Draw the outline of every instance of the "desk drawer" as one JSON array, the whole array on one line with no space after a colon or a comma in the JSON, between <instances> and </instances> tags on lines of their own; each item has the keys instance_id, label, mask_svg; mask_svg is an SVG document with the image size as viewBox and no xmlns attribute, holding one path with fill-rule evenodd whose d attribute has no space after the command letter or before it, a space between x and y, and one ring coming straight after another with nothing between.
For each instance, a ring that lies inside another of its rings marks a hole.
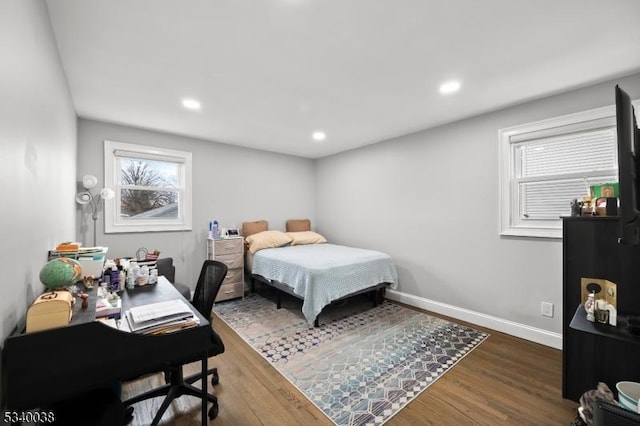
<instances>
[{"instance_id":1,"label":"desk drawer","mask_svg":"<svg viewBox=\"0 0 640 426\"><path fill-rule=\"evenodd\" d=\"M224 255L238 253L243 253L243 238L233 238L231 239L214 240L215 247L214 251L216 258L221 255Z\"/></svg>"},{"instance_id":2,"label":"desk drawer","mask_svg":"<svg viewBox=\"0 0 640 426\"><path fill-rule=\"evenodd\" d=\"M231 254L225 255L216 256L215 260L224 263L228 269L241 268L243 267L243 256L236 254Z\"/></svg>"},{"instance_id":3,"label":"desk drawer","mask_svg":"<svg viewBox=\"0 0 640 426\"><path fill-rule=\"evenodd\" d=\"M235 298L239 298L244 296L244 284L241 282L237 283L231 284L223 284L219 290L216 298L216 302L230 299Z\"/></svg>"}]
</instances>

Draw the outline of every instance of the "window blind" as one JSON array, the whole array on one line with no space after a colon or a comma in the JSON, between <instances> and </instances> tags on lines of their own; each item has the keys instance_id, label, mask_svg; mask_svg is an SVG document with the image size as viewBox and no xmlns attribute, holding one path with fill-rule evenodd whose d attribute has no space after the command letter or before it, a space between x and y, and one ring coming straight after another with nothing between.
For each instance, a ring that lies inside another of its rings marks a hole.
<instances>
[{"instance_id":1,"label":"window blind","mask_svg":"<svg viewBox=\"0 0 640 426\"><path fill-rule=\"evenodd\" d=\"M519 166L515 181L520 197L520 219L525 220L556 220L561 216L570 216L570 202L574 199L582 200L582 197L589 194L589 187L596 184L617 181L617 148L615 126L610 128L559 135L519 143L516 147Z\"/></svg>"}]
</instances>

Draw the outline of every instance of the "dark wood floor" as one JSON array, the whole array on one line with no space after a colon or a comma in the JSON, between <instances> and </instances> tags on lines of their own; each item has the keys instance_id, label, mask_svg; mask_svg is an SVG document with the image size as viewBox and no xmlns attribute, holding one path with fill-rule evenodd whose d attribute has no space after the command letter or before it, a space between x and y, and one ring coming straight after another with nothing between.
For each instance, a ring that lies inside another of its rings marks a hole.
<instances>
[{"instance_id":1,"label":"dark wood floor","mask_svg":"<svg viewBox=\"0 0 640 426\"><path fill-rule=\"evenodd\" d=\"M577 404L561 398L561 351L469 324L473 328L487 331L491 336L385 424L388 425L568 425L575 417ZM220 414L210 425L330 425L334 424L222 321L214 317L213 324L225 343L226 353L210 359L210 365L219 368L220 382L214 389L220 404ZM191 397L183 397L175 402L165 417L165 424L176 426L199 424L199 400ZM134 425L148 425L161 399L136 404ZM141 382L126 386L125 391L132 391L132 386L141 388L149 384ZM195 373L200 365L194 364L189 366ZM161 380L152 377L146 380Z\"/></svg>"}]
</instances>

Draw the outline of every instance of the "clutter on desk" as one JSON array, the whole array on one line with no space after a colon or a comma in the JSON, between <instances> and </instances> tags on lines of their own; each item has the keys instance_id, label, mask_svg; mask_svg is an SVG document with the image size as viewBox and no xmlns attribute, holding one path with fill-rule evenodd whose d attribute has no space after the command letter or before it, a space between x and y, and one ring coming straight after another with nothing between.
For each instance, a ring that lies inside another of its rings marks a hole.
<instances>
[{"instance_id":1,"label":"clutter on desk","mask_svg":"<svg viewBox=\"0 0 640 426\"><path fill-rule=\"evenodd\" d=\"M120 296L115 292L110 290L105 286L100 286L97 290L96 308L95 312L96 318L108 317L119 318L121 314L121 310L122 302Z\"/></svg>"},{"instance_id":2,"label":"clutter on desk","mask_svg":"<svg viewBox=\"0 0 640 426\"><path fill-rule=\"evenodd\" d=\"M102 276L105 265L108 247L82 247L79 243L65 242L57 245L55 249L48 251L48 261L61 258L73 259L77 261L82 269L82 273L81 277L92 277L99 280Z\"/></svg>"},{"instance_id":3,"label":"clutter on desk","mask_svg":"<svg viewBox=\"0 0 640 426\"><path fill-rule=\"evenodd\" d=\"M81 304L81 308L82 310L86 310L88 307L88 301L89 295L86 293L82 291L81 291L76 294L77 298L78 297L82 300Z\"/></svg>"},{"instance_id":4,"label":"clutter on desk","mask_svg":"<svg viewBox=\"0 0 640 426\"><path fill-rule=\"evenodd\" d=\"M136 260L139 262L151 261L155 262L159 257L160 253L161 252L157 250L153 250L151 253L150 251L144 247L142 247L137 250L136 255Z\"/></svg>"},{"instance_id":5,"label":"clutter on desk","mask_svg":"<svg viewBox=\"0 0 640 426\"><path fill-rule=\"evenodd\" d=\"M55 249L55 251L60 252L78 252L81 245L80 243L76 242L65 242L58 244Z\"/></svg>"},{"instance_id":6,"label":"clutter on desk","mask_svg":"<svg viewBox=\"0 0 640 426\"><path fill-rule=\"evenodd\" d=\"M70 291L64 290L45 292L36 299L28 310L26 322L26 332L28 333L60 327L67 326L72 318L74 298Z\"/></svg>"}]
</instances>

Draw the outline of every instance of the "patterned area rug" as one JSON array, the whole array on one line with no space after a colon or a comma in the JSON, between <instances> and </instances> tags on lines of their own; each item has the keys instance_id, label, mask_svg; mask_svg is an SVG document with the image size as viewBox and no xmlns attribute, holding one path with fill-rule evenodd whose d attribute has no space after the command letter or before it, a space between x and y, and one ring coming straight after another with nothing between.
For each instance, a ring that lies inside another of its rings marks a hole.
<instances>
[{"instance_id":1,"label":"patterned area rug","mask_svg":"<svg viewBox=\"0 0 640 426\"><path fill-rule=\"evenodd\" d=\"M433 383L488 336L482 332L409 309L386 301L375 308L367 298L353 298L344 303L326 308L320 316L320 328L308 326L301 312L301 301L286 298L282 309L277 309L273 301L254 293L247 297L215 305L214 312L271 364L337 425L378 425L383 424Z\"/></svg>"}]
</instances>

